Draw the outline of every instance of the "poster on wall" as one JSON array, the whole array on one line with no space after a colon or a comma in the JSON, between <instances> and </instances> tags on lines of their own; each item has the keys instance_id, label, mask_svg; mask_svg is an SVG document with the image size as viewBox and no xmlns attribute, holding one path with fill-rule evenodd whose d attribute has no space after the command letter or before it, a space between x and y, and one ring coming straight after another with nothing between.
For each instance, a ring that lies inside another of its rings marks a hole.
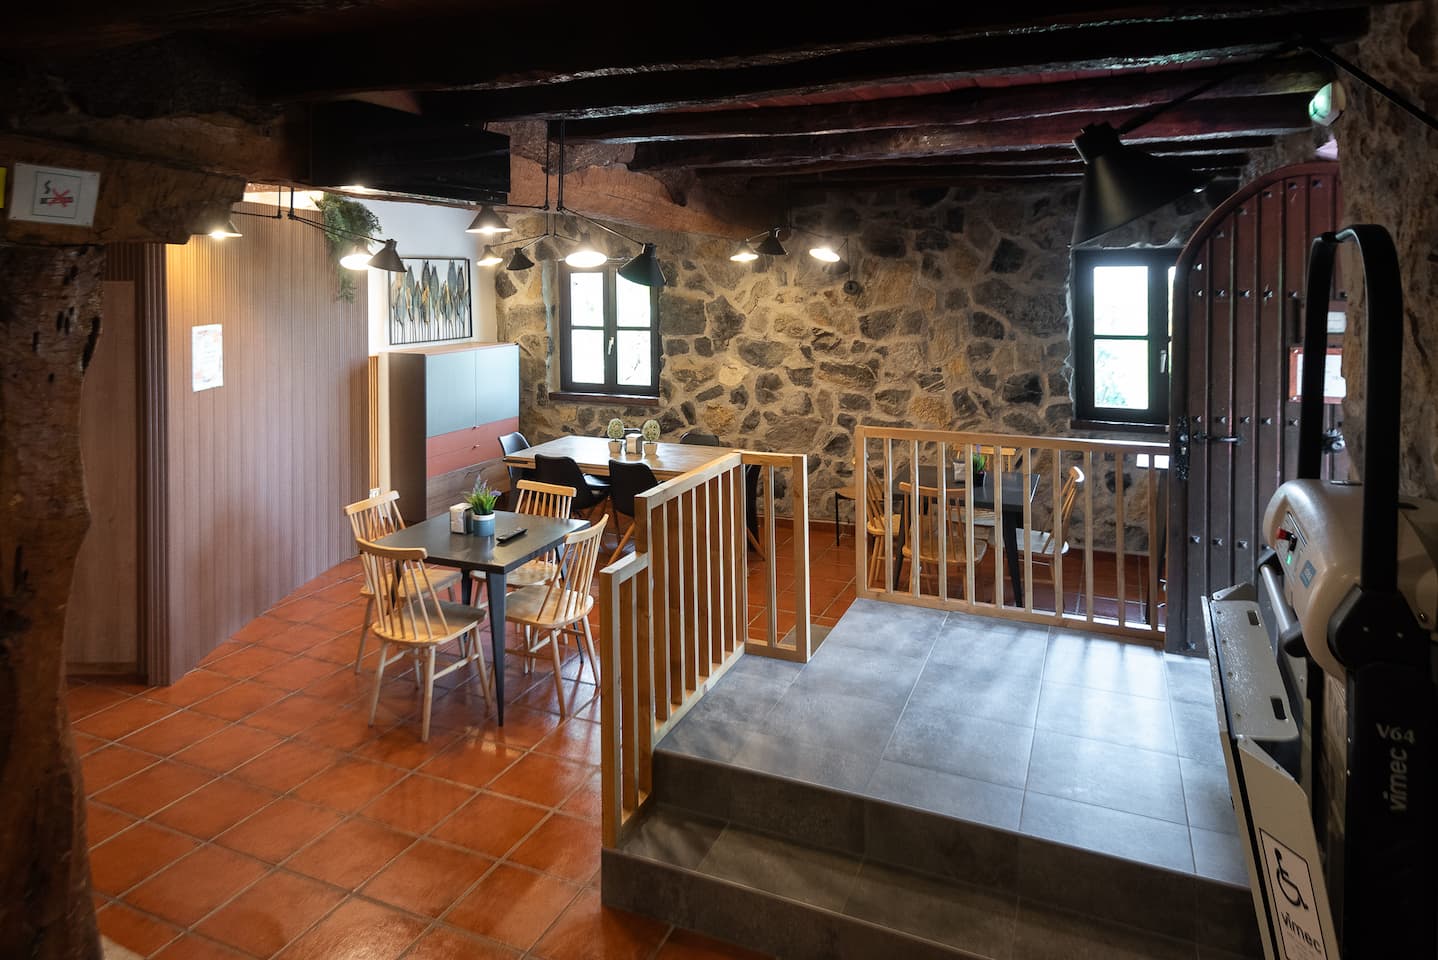
<instances>
[{"instance_id":1,"label":"poster on wall","mask_svg":"<svg viewBox=\"0 0 1438 960\"><path fill-rule=\"evenodd\" d=\"M223 365L222 326L218 324L196 326L192 328L192 388L195 393L223 386Z\"/></svg>"},{"instance_id":2,"label":"poster on wall","mask_svg":"<svg viewBox=\"0 0 1438 960\"><path fill-rule=\"evenodd\" d=\"M390 274L388 286L389 320L389 341L391 345L400 345L470 339L473 335L470 260L462 257L404 257L405 272Z\"/></svg>"}]
</instances>

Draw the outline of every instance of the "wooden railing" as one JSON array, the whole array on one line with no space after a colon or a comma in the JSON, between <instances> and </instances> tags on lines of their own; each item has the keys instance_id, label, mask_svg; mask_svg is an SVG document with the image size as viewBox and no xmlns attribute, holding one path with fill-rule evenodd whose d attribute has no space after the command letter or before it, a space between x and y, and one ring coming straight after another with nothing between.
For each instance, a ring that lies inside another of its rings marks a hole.
<instances>
[{"instance_id":1,"label":"wooden railing","mask_svg":"<svg viewBox=\"0 0 1438 960\"><path fill-rule=\"evenodd\" d=\"M1166 533L1167 444L1022 436L859 426L856 431L856 595L1037 623L1056 624L1161 644L1165 628L1162 571ZM976 452L986 452L991 476L974 503L969 492L971 459ZM871 476L890 505L888 521L872 515L864 479ZM902 494L901 485L913 478L915 463L925 488L912 497ZM950 504L942 521L925 502ZM1065 516L1065 482L1073 485L1072 505ZM1095 573L1103 576L1105 595L1095 593ZM1007 466L1007 481L996 482Z\"/></svg>"},{"instance_id":2,"label":"wooden railing","mask_svg":"<svg viewBox=\"0 0 1438 960\"><path fill-rule=\"evenodd\" d=\"M745 652L806 662L811 648L805 457L744 452L724 454L700 468L674 478L635 498L635 550L599 572L598 597L600 608L603 843L614 847L623 824L638 811L650 791L653 746L703 695L706 690ZM793 557L796 624L782 637L778 631L776 477L784 470L794 513ZM759 494L766 507L758 534L767 573L759 638L750 637L749 550L746 517L746 469L759 468Z\"/></svg>"}]
</instances>

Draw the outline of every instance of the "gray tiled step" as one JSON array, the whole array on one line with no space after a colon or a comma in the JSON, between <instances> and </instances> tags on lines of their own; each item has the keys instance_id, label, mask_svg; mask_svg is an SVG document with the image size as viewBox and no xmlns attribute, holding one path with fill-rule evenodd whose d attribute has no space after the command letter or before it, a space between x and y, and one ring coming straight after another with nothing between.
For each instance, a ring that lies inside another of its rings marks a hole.
<instances>
[{"instance_id":1,"label":"gray tiled step","mask_svg":"<svg viewBox=\"0 0 1438 960\"><path fill-rule=\"evenodd\" d=\"M651 849L652 858L695 870L723 830L742 831L819 850L866 865L871 872L891 868L1029 903L1031 912L1040 908L1075 912L1096 923L1113 923L1242 955L1261 956L1251 897L1241 878L1211 879L1176 860L1170 869L1135 858L1135 844L1166 842L1165 835L1148 836L1142 827L1187 831L1187 827L1057 798L1023 814L1033 821L1023 833L1013 829L1008 807L1019 803L998 785L951 775L940 785L955 794L954 815L948 816L865 793L850 792L755 769L751 759L737 758L730 764L661 748L654 753L653 795L664 807L644 821L649 832L682 822L697 833L687 839L694 847L686 857L676 857L674 841ZM805 762L835 765L842 774L843 755L817 747ZM650 849L643 831L625 847L632 853ZM720 870L732 841L721 845L711 866ZM815 888L810 895L828 897L820 905L832 907L836 892ZM1201 830L1208 845L1235 839ZM788 868L804 877L802 862ZM1180 849L1190 849L1186 832Z\"/></svg>"},{"instance_id":2,"label":"gray tiled step","mask_svg":"<svg viewBox=\"0 0 1438 960\"><path fill-rule=\"evenodd\" d=\"M790 960L888 957L987 960L1077 960L1102 957L1106 960L1190 960L1225 955L1197 943L1061 909L1013 890L961 882L896 868L871 858L803 844L672 807L653 805L628 829L619 849L603 852L603 902ZM1155 896L1170 896L1174 891L1154 891Z\"/></svg>"}]
</instances>

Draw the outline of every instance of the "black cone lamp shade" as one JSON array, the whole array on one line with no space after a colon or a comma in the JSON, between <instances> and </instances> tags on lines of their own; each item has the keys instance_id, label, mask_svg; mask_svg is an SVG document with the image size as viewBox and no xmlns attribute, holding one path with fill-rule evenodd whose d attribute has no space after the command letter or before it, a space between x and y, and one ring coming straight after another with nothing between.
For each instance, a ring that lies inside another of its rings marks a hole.
<instances>
[{"instance_id":1,"label":"black cone lamp shade","mask_svg":"<svg viewBox=\"0 0 1438 960\"><path fill-rule=\"evenodd\" d=\"M1105 123L1087 126L1073 142L1086 165L1073 236L1073 244L1082 243L1126 224L1204 186L1207 180L1181 164L1148 155L1140 150L1123 144L1112 127Z\"/></svg>"},{"instance_id":2,"label":"black cone lamp shade","mask_svg":"<svg viewBox=\"0 0 1438 960\"><path fill-rule=\"evenodd\" d=\"M787 252L778 238L779 228L771 228L768 234L755 249L757 253L772 256L786 256Z\"/></svg>"},{"instance_id":3,"label":"black cone lamp shade","mask_svg":"<svg viewBox=\"0 0 1438 960\"><path fill-rule=\"evenodd\" d=\"M644 243L642 252L619 268L618 275L634 283L649 287L662 287L667 284L656 255L656 245L652 243Z\"/></svg>"},{"instance_id":4,"label":"black cone lamp shade","mask_svg":"<svg viewBox=\"0 0 1438 960\"><path fill-rule=\"evenodd\" d=\"M381 250L372 257L369 263L369 267L390 272L405 272L405 267L397 251L397 246L395 240L386 240Z\"/></svg>"},{"instance_id":5,"label":"black cone lamp shade","mask_svg":"<svg viewBox=\"0 0 1438 960\"><path fill-rule=\"evenodd\" d=\"M510 259L505 269L511 271L527 270L534 266L534 262L525 252L522 248L516 248L511 255Z\"/></svg>"}]
</instances>

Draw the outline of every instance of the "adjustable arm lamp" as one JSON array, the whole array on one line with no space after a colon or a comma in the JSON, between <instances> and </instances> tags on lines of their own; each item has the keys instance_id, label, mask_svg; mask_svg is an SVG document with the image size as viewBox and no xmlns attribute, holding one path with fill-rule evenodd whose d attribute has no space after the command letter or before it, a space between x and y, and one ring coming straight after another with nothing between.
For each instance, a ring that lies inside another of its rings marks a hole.
<instances>
[{"instance_id":1,"label":"adjustable arm lamp","mask_svg":"<svg viewBox=\"0 0 1438 960\"><path fill-rule=\"evenodd\" d=\"M1438 120L1321 43L1301 38L1281 45L1258 59L1236 68L1232 73L1199 86L1166 103L1138 114L1115 129L1107 123L1087 125L1073 142L1086 165L1072 241L1075 246L1124 225L1206 184L1207 179L1178 162L1153 156L1120 141L1119 136L1134 131L1168 109L1207 92L1255 64L1262 63L1296 49L1306 50L1334 65L1432 128L1438 130Z\"/></svg>"}]
</instances>

